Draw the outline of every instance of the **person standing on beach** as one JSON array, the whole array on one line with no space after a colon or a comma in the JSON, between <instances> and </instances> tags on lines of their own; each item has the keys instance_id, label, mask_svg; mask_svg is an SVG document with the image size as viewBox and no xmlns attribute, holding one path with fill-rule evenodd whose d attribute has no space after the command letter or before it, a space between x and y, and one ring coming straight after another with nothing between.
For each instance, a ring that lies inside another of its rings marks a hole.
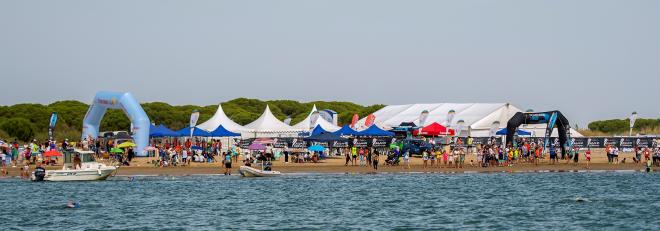
<instances>
[{"instance_id":1,"label":"person standing on beach","mask_svg":"<svg viewBox=\"0 0 660 231\"><path fill-rule=\"evenodd\" d=\"M410 154L408 150L404 153L404 156L403 156L405 168L410 169Z\"/></svg>"},{"instance_id":2,"label":"person standing on beach","mask_svg":"<svg viewBox=\"0 0 660 231\"><path fill-rule=\"evenodd\" d=\"M230 153L227 153L224 155L223 162L225 168L224 175L231 175L232 162L232 158Z\"/></svg>"},{"instance_id":3,"label":"person standing on beach","mask_svg":"<svg viewBox=\"0 0 660 231\"><path fill-rule=\"evenodd\" d=\"M612 153L612 149L610 145L611 144L606 144L605 149L607 155L608 163L608 164L612 164L613 160Z\"/></svg>"},{"instance_id":4,"label":"person standing on beach","mask_svg":"<svg viewBox=\"0 0 660 231\"><path fill-rule=\"evenodd\" d=\"M556 164L558 161L557 148L553 145L552 145L549 151L550 152L550 156L551 164Z\"/></svg>"},{"instance_id":5,"label":"person standing on beach","mask_svg":"<svg viewBox=\"0 0 660 231\"><path fill-rule=\"evenodd\" d=\"M352 149L352 166L356 166L355 165L357 161L357 157L358 153L357 147L354 146Z\"/></svg>"},{"instance_id":6,"label":"person standing on beach","mask_svg":"<svg viewBox=\"0 0 660 231\"><path fill-rule=\"evenodd\" d=\"M364 148L360 148L359 153L359 166L365 166L365 150Z\"/></svg>"},{"instance_id":7,"label":"person standing on beach","mask_svg":"<svg viewBox=\"0 0 660 231\"><path fill-rule=\"evenodd\" d=\"M365 155L367 166L371 166L372 164L372 157L373 153L370 149L366 149L365 152L366 152Z\"/></svg>"},{"instance_id":8,"label":"person standing on beach","mask_svg":"<svg viewBox=\"0 0 660 231\"><path fill-rule=\"evenodd\" d=\"M589 166L591 158L591 151L589 147L585 152L586 167L587 169L591 168Z\"/></svg>"},{"instance_id":9,"label":"person standing on beach","mask_svg":"<svg viewBox=\"0 0 660 231\"><path fill-rule=\"evenodd\" d=\"M374 155L372 158L372 163L374 170L378 170L379 156L380 153L377 150L376 152L375 150Z\"/></svg>"},{"instance_id":10,"label":"person standing on beach","mask_svg":"<svg viewBox=\"0 0 660 231\"><path fill-rule=\"evenodd\" d=\"M424 150L422 154L423 164L423 168L427 168L428 162L428 153L425 149L425 152Z\"/></svg>"},{"instance_id":11,"label":"person standing on beach","mask_svg":"<svg viewBox=\"0 0 660 231\"><path fill-rule=\"evenodd\" d=\"M345 162L346 160L345 166L349 166L348 165L351 159L351 154L350 152L346 152L345 155Z\"/></svg>"},{"instance_id":12,"label":"person standing on beach","mask_svg":"<svg viewBox=\"0 0 660 231\"><path fill-rule=\"evenodd\" d=\"M465 160L466 153L464 149L465 148L460 148L459 151L458 156L459 154L458 166L459 168L463 168Z\"/></svg>"}]
</instances>

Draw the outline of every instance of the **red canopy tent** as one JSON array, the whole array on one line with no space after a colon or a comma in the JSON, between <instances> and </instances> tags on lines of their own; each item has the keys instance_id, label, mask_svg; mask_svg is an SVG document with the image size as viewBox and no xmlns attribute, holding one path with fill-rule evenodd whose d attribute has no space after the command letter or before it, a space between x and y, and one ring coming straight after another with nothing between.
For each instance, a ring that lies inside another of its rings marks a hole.
<instances>
[{"instance_id":1,"label":"red canopy tent","mask_svg":"<svg viewBox=\"0 0 660 231\"><path fill-rule=\"evenodd\" d=\"M50 150L46 152L42 155L45 157L52 157L57 156L61 156L63 155L55 150Z\"/></svg>"},{"instance_id":2,"label":"red canopy tent","mask_svg":"<svg viewBox=\"0 0 660 231\"><path fill-rule=\"evenodd\" d=\"M431 124L422 128L420 133L419 129L413 131L413 135L434 136L450 135L453 136L455 135L453 129L449 129L449 130L444 126L435 122Z\"/></svg>"}]
</instances>

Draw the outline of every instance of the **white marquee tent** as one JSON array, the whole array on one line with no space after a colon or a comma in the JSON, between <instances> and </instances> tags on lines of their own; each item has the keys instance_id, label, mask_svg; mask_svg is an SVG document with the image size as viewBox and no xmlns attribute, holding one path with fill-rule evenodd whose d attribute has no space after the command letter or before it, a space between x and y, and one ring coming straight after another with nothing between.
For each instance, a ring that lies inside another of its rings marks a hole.
<instances>
[{"instance_id":1,"label":"white marquee tent","mask_svg":"<svg viewBox=\"0 0 660 231\"><path fill-rule=\"evenodd\" d=\"M437 104L419 104L393 105L387 106L373 113L375 117L375 124L384 129L390 129L397 126L403 122L412 122L419 126L425 126L430 124L436 122L448 127L456 128L459 120L465 121L459 134L461 136L487 137L491 135L491 129L494 123L499 122L498 129L504 128L511 117L516 113L521 111L520 109L507 103L439 103ZM534 125L521 125L520 128L532 132L532 136L544 136L546 125L540 124ZM428 110L429 114L424 124L420 124L420 115L424 110ZM366 117L357 122L358 131L366 128L365 123ZM450 109L455 111L452 121L447 121ZM583 136L573 129L570 130L573 137L580 137ZM555 129L552 136L557 136L557 130Z\"/></svg>"},{"instance_id":2,"label":"white marquee tent","mask_svg":"<svg viewBox=\"0 0 660 231\"><path fill-rule=\"evenodd\" d=\"M313 125L311 124L311 120L312 114L317 111L318 111L316 105L314 105L311 111L305 119L293 126L296 130L309 131L313 129L318 125L322 128L327 131L333 132L338 130L341 128L324 119L319 117Z\"/></svg>"},{"instance_id":3,"label":"white marquee tent","mask_svg":"<svg viewBox=\"0 0 660 231\"><path fill-rule=\"evenodd\" d=\"M286 124L275 117L272 113L268 105L267 104L265 111L259 118L243 127L251 130L250 134L252 134L251 137L289 137L296 136L301 130L296 129ZM246 137L246 133L242 133L244 138Z\"/></svg>"},{"instance_id":4,"label":"white marquee tent","mask_svg":"<svg viewBox=\"0 0 660 231\"><path fill-rule=\"evenodd\" d=\"M252 130L244 127L245 126L240 125L229 118L225 113L220 103L216 112L210 119L203 123L196 126L198 128L208 131L213 131L221 125L226 129L233 132L240 133L248 133L253 132Z\"/></svg>"}]
</instances>

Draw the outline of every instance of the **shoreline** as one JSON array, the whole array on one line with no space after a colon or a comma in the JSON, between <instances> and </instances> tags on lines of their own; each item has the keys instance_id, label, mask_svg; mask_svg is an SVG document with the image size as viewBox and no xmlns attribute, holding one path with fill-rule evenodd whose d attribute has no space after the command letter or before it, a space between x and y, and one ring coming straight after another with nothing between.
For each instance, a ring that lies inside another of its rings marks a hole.
<instances>
[{"instance_id":1,"label":"shoreline","mask_svg":"<svg viewBox=\"0 0 660 231\"><path fill-rule=\"evenodd\" d=\"M566 160L561 160L555 164L550 164L547 159L542 159L538 165L524 162L514 163L513 166L491 167L469 166L472 161L476 162L476 155L467 156L464 168L451 168L442 165L424 168L422 159L418 157L411 158L410 168L406 168L402 165L394 166L387 166L383 165L385 157L381 156L378 170L374 170L373 167L352 165L345 166L345 159L340 157L330 157L318 163L285 163L282 158L273 162L273 170L288 174L362 174L385 173L522 173L569 172L600 172L633 171L644 172L647 166L643 163L633 163L629 162L609 164L605 155L600 153L593 156L588 169L583 159L577 164L572 162L566 163ZM223 174L224 168L220 162L211 163L192 163L188 166L164 167L157 167L150 163L156 158L141 158L133 159L130 166L121 166L114 175L119 176L178 176ZM21 166L8 166L8 176L0 176L0 178L13 177L20 177ZM234 161L231 175L238 174L238 168L243 164L240 157L238 161ZM47 171L61 169L61 164L56 166L46 166ZM634 154L626 153L619 158L631 160ZM29 171L33 171L35 166L31 165Z\"/></svg>"},{"instance_id":2,"label":"shoreline","mask_svg":"<svg viewBox=\"0 0 660 231\"><path fill-rule=\"evenodd\" d=\"M572 165L574 164L541 164L537 165L525 163L512 166L496 167L487 167L467 166L463 168L453 168L441 167L425 168L421 165L411 165L409 169L402 166L379 166L378 170L374 170L372 167L358 166L346 166L306 164L295 164L275 165L274 170L287 174L371 174L384 173L407 174L432 174L436 173L445 174L491 173L546 173L569 172L645 172L645 165L632 163L626 164L613 164L601 163L591 164L588 169L585 164ZM118 177L143 176L183 176L206 175L223 175L224 168L222 168L217 164L209 164L206 166L190 166L168 167L138 166L128 166L120 167L113 176ZM16 178L20 176L20 167L9 167L9 176L0 176L0 178ZM239 175L237 166L232 169L232 175ZM51 170L59 169L57 166L50 166L46 169Z\"/></svg>"}]
</instances>

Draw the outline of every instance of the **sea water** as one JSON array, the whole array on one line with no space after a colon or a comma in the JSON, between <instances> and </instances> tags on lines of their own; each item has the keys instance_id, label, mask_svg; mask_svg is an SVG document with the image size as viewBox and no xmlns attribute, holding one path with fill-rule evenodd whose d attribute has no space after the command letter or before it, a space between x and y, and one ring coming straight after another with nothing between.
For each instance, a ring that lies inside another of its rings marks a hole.
<instances>
[{"instance_id":1,"label":"sea water","mask_svg":"<svg viewBox=\"0 0 660 231\"><path fill-rule=\"evenodd\" d=\"M0 226L2 230L225 230L260 230L264 229L287 230L431 230L454 229L489 230L660 230L660 174L607 172L603 173L483 173L461 174L296 174L273 178L243 178L236 176L119 177L97 182L32 182L16 179L0 179ZM68 200L79 202L80 208L65 208Z\"/></svg>"}]
</instances>

